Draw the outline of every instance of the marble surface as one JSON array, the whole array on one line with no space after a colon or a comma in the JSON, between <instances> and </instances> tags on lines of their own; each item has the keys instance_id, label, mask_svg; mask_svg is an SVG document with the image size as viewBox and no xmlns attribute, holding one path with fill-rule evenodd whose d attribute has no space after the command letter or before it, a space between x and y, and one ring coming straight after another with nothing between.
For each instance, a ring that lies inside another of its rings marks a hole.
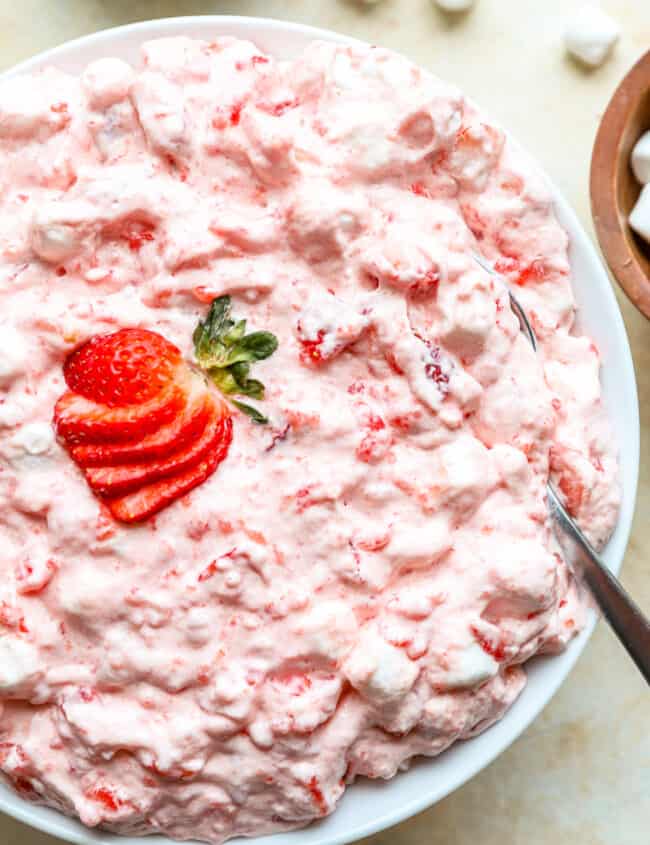
<instances>
[{"instance_id":1,"label":"marble surface","mask_svg":"<svg viewBox=\"0 0 650 845\"><path fill-rule=\"evenodd\" d=\"M623 72L650 46L650 6L647 0L603 0L602 5L618 18L624 31L612 61L595 72L582 71L563 55L560 41L564 19L581 0L480 0L469 16L447 17L435 10L429 0L385 0L373 6L350 0L22 0L0 0L0 69L42 50L91 31L148 18L195 14L236 14L278 17L331 28L396 49L458 85L515 134L540 161L571 202L592 235L588 193L589 158L598 119ZM561 841L578 845L645 845L650 839L650 697L644 683L607 627L601 623L569 679L540 717L510 749L472 781L433 808L398 827L366 840L365 845L555 845ZM650 326L617 290L634 355L639 389L642 426L640 481L636 520L621 578L647 613L650 609ZM0 816L0 842L10 845L56 845L57 840Z\"/></svg>"}]
</instances>

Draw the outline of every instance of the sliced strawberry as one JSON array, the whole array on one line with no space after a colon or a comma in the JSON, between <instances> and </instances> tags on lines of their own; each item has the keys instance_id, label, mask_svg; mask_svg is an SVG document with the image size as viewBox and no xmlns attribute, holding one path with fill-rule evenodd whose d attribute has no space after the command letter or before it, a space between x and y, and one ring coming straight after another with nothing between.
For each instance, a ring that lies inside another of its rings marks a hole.
<instances>
[{"instance_id":1,"label":"sliced strawberry","mask_svg":"<svg viewBox=\"0 0 650 845\"><path fill-rule=\"evenodd\" d=\"M176 476L196 465L211 452L218 449L225 434L225 421L220 410L214 404L209 419L201 435L187 446L162 459L155 459L148 462L111 467L88 468L85 472L86 478L91 488L100 495L110 497L119 496L165 477Z\"/></svg>"},{"instance_id":2,"label":"sliced strawberry","mask_svg":"<svg viewBox=\"0 0 650 845\"><path fill-rule=\"evenodd\" d=\"M172 382L153 398L141 404L116 407L100 404L70 391L64 394L55 405L54 422L57 434L65 440L68 445L83 443L98 443L116 441L131 441L148 434L168 423L179 413L186 401L186 392L178 383Z\"/></svg>"},{"instance_id":3,"label":"sliced strawberry","mask_svg":"<svg viewBox=\"0 0 650 845\"><path fill-rule=\"evenodd\" d=\"M64 365L64 377L71 391L95 402L113 407L144 403L156 395L173 380L176 370L181 362L181 354L179 349L159 334L144 329L128 328L111 333L92 337L69 355Z\"/></svg>"},{"instance_id":4,"label":"sliced strawberry","mask_svg":"<svg viewBox=\"0 0 650 845\"><path fill-rule=\"evenodd\" d=\"M226 456L232 437L232 419L228 417L220 422L222 433L218 446L197 465L174 477L166 478L144 487L137 491L120 498L106 500L106 504L115 518L123 522L130 523L143 521L164 508L206 480L216 469L219 464Z\"/></svg>"},{"instance_id":5,"label":"sliced strawberry","mask_svg":"<svg viewBox=\"0 0 650 845\"><path fill-rule=\"evenodd\" d=\"M212 402L207 396L204 383L201 388L189 396L183 410L170 422L140 439L127 442L87 444L75 446L71 449L71 454L76 463L82 467L116 466L118 465L146 461L165 456L183 447L203 431L211 414Z\"/></svg>"}]
</instances>

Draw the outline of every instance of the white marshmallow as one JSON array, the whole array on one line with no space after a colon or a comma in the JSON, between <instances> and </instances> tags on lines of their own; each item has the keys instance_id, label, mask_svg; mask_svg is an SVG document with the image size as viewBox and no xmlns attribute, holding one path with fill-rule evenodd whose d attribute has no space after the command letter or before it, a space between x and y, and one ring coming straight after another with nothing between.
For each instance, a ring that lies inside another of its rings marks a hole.
<instances>
[{"instance_id":1,"label":"white marshmallow","mask_svg":"<svg viewBox=\"0 0 650 845\"><path fill-rule=\"evenodd\" d=\"M332 600L321 604L302 614L297 620L294 627L295 642L292 646L297 656L311 655L325 657L337 661L344 657L352 647L357 631L357 622L352 610L342 602Z\"/></svg>"},{"instance_id":2,"label":"white marshmallow","mask_svg":"<svg viewBox=\"0 0 650 845\"><path fill-rule=\"evenodd\" d=\"M24 693L27 687L32 686L42 674L37 649L30 643L12 636L1 636L0 641L0 692L4 694L11 694Z\"/></svg>"},{"instance_id":3,"label":"white marshmallow","mask_svg":"<svg viewBox=\"0 0 650 845\"><path fill-rule=\"evenodd\" d=\"M367 627L362 632L358 643L343 665L343 670L352 685L364 698L377 703L393 702L405 696L412 688L419 674L419 666L410 660L402 650L390 644L373 628Z\"/></svg>"},{"instance_id":4,"label":"white marshmallow","mask_svg":"<svg viewBox=\"0 0 650 845\"><path fill-rule=\"evenodd\" d=\"M26 453L32 455L41 455L47 453L53 445L55 441L54 434L52 427L49 423L39 422L36 422L23 425L12 439L12 444L21 449Z\"/></svg>"},{"instance_id":5,"label":"white marshmallow","mask_svg":"<svg viewBox=\"0 0 650 845\"><path fill-rule=\"evenodd\" d=\"M643 185L650 183L650 131L646 131L637 142L632 152L631 161L632 169L637 180Z\"/></svg>"},{"instance_id":6,"label":"white marshmallow","mask_svg":"<svg viewBox=\"0 0 650 845\"><path fill-rule=\"evenodd\" d=\"M185 627L186 631L185 635L188 641L196 645L203 645L209 641L212 635L211 624L213 620L209 608L197 606L189 609L185 619Z\"/></svg>"},{"instance_id":7,"label":"white marshmallow","mask_svg":"<svg viewBox=\"0 0 650 845\"><path fill-rule=\"evenodd\" d=\"M0 325L0 386L6 387L25 371L28 358L28 351L24 336L13 327L8 325Z\"/></svg>"},{"instance_id":8,"label":"white marshmallow","mask_svg":"<svg viewBox=\"0 0 650 845\"><path fill-rule=\"evenodd\" d=\"M629 225L634 231L650 243L650 183L643 188L643 189L632 211L629 216Z\"/></svg>"},{"instance_id":9,"label":"white marshmallow","mask_svg":"<svg viewBox=\"0 0 650 845\"><path fill-rule=\"evenodd\" d=\"M434 4L444 11L453 13L466 11L473 7L475 0L433 0Z\"/></svg>"},{"instance_id":10,"label":"white marshmallow","mask_svg":"<svg viewBox=\"0 0 650 845\"><path fill-rule=\"evenodd\" d=\"M90 105L97 110L104 109L117 102L127 97L131 86L135 78L135 73L132 67L122 60L111 58L101 58L88 65L82 76L82 85L86 92Z\"/></svg>"},{"instance_id":11,"label":"white marshmallow","mask_svg":"<svg viewBox=\"0 0 650 845\"><path fill-rule=\"evenodd\" d=\"M586 4L578 9L568 22L565 32L565 46L569 53L579 61L590 67L597 67L603 63L618 40L620 33L620 28L616 21L598 7L590 4Z\"/></svg>"},{"instance_id":12,"label":"white marshmallow","mask_svg":"<svg viewBox=\"0 0 650 845\"><path fill-rule=\"evenodd\" d=\"M499 664L477 643L473 643L457 653L451 661L450 667L443 678L435 681L443 687L451 689L460 688L468 688L478 686L496 675L499 669Z\"/></svg>"},{"instance_id":13,"label":"white marshmallow","mask_svg":"<svg viewBox=\"0 0 650 845\"><path fill-rule=\"evenodd\" d=\"M40 204L34 216L31 228L31 246L38 257L47 262L56 263L66 260L76 254L80 248L83 235L83 228L87 220L91 219L94 211L90 205L82 201L69 201L65 202L55 201Z\"/></svg>"}]
</instances>

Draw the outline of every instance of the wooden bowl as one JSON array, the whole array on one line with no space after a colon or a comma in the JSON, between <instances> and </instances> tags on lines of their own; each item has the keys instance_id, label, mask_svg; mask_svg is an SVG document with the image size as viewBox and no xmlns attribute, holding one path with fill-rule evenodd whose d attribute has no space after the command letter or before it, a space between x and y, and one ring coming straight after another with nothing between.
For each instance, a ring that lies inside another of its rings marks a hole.
<instances>
[{"instance_id":1,"label":"wooden bowl","mask_svg":"<svg viewBox=\"0 0 650 845\"><path fill-rule=\"evenodd\" d=\"M630 166L630 156L635 143L646 130L650 129L650 51L648 51L627 74L613 95L600 124L592 155L590 181L591 207L598 239L605 258L613 274L628 297L645 316L650 320L650 245L634 233L628 225L628 217L642 188L636 180Z\"/></svg>"}]
</instances>

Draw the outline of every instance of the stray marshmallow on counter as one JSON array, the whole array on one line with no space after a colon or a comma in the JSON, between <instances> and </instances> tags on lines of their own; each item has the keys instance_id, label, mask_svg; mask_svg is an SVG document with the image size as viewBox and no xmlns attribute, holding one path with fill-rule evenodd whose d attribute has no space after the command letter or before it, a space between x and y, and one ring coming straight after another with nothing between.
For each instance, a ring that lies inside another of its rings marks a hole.
<instances>
[{"instance_id":1,"label":"stray marshmallow on counter","mask_svg":"<svg viewBox=\"0 0 650 845\"><path fill-rule=\"evenodd\" d=\"M610 54L620 35L620 29L616 21L596 5L587 4L579 8L569 21L565 31L565 46L569 53L579 61L588 66L594 68L600 66Z\"/></svg>"},{"instance_id":2,"label":"stray marshmallow on counter","mask_svg":"<svg viewBox=\"0 0 650 845\"><path fill-rule=\"evenodd\" d=\"M647 241L650 242L650 184L645 185L629 217L629 225L633 230Z\"/></svg>"},{"instance_id":3,"label":"stray marshmallow on counter","mask_svg":"<svg viewBox=\"0 0 650 845\"><path fill-rule=\"evenodd\" d=\"M640 138L635 145L632 152L631 161L631 167L638 182L643 185L650 183L650 131L646 131Z\"/></svg>"},{"instance_id":4,"label":"stray marshmallow on counter","mask_svg":"<svg viewBox=\"0 0 650 845\"><path fill-rule=\"evenodd\" d=\"M467 11L474 6L476 0L433 0L434 4L444 11L454 13Z\"/></svg>"}]
</instances>

